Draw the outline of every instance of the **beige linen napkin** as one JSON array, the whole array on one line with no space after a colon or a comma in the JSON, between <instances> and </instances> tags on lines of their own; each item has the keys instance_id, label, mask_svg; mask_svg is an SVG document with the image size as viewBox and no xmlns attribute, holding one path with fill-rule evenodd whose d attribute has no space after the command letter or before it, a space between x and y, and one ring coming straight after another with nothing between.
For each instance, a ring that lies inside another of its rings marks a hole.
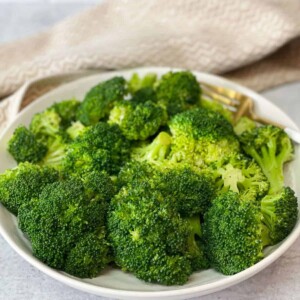
<instances>
[{"instance_id":1,"label":"beige linen napkin","mask_svg":"<svg viewBox=\"0 0 300 300\"><path fill-rule=\"evenodd\" d=\"M102 71L110 69L129 68L139 66L170 66L220 74L258 90L300 78L300 0L224 0L220 1L194 0L108 0L102 4L66 20L47 31L29 38L0 46L0 98L9 95L21 87L18 93L0 103L0 129L18 112L21 101L24 105L42 93L62 83L87 74L92 70Z\"/></svg>"}]
</instances>

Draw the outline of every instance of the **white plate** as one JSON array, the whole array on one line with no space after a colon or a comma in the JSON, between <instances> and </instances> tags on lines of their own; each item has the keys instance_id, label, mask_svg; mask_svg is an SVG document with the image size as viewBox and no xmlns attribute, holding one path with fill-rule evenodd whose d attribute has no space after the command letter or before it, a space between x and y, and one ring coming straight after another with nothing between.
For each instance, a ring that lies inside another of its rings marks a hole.
<instances>
[{"instance_id":1,"label":"white plate","mask_svg":"<svg viewBox=\"0 0 300 300\"><path fill-rule=\"evenodd\" d=\"M255 265L237 274L230 276L225 276L211 269L193 274L185 285L169 287L145 283L137 279L133 275L114 269L107 270L99 277L92 279L80 279L50 268L32 256L30 245L17 226L16 218L0 205L0 232L13 249L27 261L46 274L74 288L91 293L112 298L127 299L183 299L212 293L236 284L252 276L268 266L284 253L294 242L300 234L300 224L299 219L292 233L281 243L267 249L265 258ZM161 75L171 70L167 68L141 68L137 69L98 74L87 77L64 85L43 96L21 112L2 135L0 139L0 173L17 165L6 151L6 145L14 130L20 124L28 125L33 114L43 110L55 102L74 97L81 99L90 88L100 82L115 76L123 76L128 80L134 71L142 75L151 71ZM283 112L277 107L261 96L250 90L237 84L216 76L198 72L194 72L198 80L209 83L232 88L249 96L255 101L255 106L258 114L295 129L298 129L294 122ZM286 183L294 189L299 199L300 191L300 184L296 185L296 178L300 176L300 151L298 145L295 150L295 160L289 164L285 172Z\"/></svg>"}]
</instances>

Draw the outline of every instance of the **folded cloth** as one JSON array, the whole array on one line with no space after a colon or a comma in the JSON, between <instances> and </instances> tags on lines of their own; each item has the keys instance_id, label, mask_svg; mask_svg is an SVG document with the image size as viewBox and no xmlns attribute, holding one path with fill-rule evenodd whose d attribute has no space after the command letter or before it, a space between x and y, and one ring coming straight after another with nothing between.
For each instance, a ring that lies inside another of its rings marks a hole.
<instances>
[{"instance_id":1,"label":"folded cloth","mask_svg":"<svg viewBox=\"0 0 300 300\"><path fill-rule=\"evenodd\" d=\"M300 0L232 0L216 1L194 0L109 0L101 4L64 21L47 31L32 37L0 46L0 98L11 94L25 84L17 96L13 96L0 104L0 125L19 109L19 105L13 104L21 97L26 98L27 104L43 91L85 74L91 70L101 71L115 69L130 68L140 66L164 66L177 67L219 74L258 90L289 81L300 79ZM39 79L51 75L50 81ZM68 72L67 76L52 76Z\"/></svg>"}]
</instances>

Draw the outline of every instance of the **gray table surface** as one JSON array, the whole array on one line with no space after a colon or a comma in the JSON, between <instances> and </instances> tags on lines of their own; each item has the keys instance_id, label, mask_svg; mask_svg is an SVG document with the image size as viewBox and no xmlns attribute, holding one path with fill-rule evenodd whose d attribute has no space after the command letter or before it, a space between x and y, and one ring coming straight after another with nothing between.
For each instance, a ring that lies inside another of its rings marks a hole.
<instances>
[{"instance_id":1,"label":"gray table surface","mask_svg":"<svg viewBox=\"0 0 300 300\"><path fill-rule=\"evenodd\" d=\"M59 282L52 279L36 269L26 262L14 252L1 236L0 239L0 300L19 300L28 299L32 300L49 299L61 300L104 299L99 297L81 292L66 286ZM279 300L292 300L300 299L300 238L295 243L283 256L270 266L255 276L237 285L227 289L201 298L205 300L221 299L226 300L266 299ZM33 1L6 1L0 0L0 43L14 40L45 29L60 20L92 5L99 1L92 0L80 1L37 0ZM262 93L269 99L285 111L300 127L300 81L272 89Z\"/></svg>"}]
</instances>

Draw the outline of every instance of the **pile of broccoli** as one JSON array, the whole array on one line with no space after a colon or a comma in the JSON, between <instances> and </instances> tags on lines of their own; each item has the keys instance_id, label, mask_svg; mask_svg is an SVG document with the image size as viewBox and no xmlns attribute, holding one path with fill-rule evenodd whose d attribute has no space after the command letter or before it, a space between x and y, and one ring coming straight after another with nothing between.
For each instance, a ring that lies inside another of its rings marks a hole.
<instances>
[{"instance_id":1,"label":"pile of broccoli","mask_svg":"<svg viewBox=\"0 0 300 300\"><path fill-rule=\"evenodd\" d=\"M108 264L132 273L141 280L166 285L180 285L186 283L193 272L213 268L226 275L238 273L260 261L264 256L264 248L283 241L294 228L298 217L297 199L293 190L284 184L283 170L285 163L292 159L294 150L292 142L283 130L273 126L257 126L253 121L244 118L237 124L233 124L232 113L220 104L203 98L201 88L194 75L190 71L168 72L160 78L151 73L143 77L134 74L128 82L122 77L115 77L99 84L88 91L82 103L75 99L61 101L34 115L28 127L21 126L16 129L8 144L8 150L19 165L0 175L0 202L17 217L19 227L31 242L33 255L49 266L81 278L97 277Z\"/></svg>"}]
</instances>

